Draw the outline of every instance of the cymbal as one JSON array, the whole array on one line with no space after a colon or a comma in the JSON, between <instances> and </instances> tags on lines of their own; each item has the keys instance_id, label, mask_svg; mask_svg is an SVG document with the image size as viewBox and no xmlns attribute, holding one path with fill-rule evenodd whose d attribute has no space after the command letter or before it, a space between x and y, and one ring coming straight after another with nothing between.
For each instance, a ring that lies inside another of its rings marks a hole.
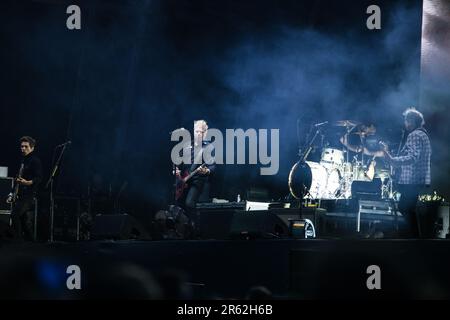
<instances>
[{"instance_id":1,"label":"cymbal","mask_svg":"<svg viewBox=\"0 0 450 320\"><path fill-rule=\"evenodd\" d=\"M353 120L339 120L341 121L337 121L333 124L336 126L347 127L352 127L356 126L361 123Z\"/></svg>"},{"instance_id":2,"label":"cymbal","mask_svg":"<svg viewBox=\"0 0 450 320\"><path fill-rule=\"evenodd\" d=\"M362 136L370 136L375 135L376 131L377 130L373 127L370 127L366 128L358 128L359 130L355 132L351 132L351 134Z\"/></svg>"}]
</instances>

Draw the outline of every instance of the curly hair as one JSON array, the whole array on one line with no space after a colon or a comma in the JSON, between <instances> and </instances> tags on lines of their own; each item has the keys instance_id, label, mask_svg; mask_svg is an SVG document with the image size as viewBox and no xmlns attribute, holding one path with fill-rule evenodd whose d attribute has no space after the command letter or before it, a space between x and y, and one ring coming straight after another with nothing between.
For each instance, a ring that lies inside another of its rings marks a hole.
<instances>
[{"instance_id":1,"label":"curly hair","mask_svg":"<svg viewBox=\"0 0 450 320\"><path fill-rule=\"evenodd\" d=\"M412 122L417 126L415 127L420 127L424 126L425 123L424 118L422 113L417 110L413 107L410 107L403 112L404 119Z\"/></svg>"}]
</instances>

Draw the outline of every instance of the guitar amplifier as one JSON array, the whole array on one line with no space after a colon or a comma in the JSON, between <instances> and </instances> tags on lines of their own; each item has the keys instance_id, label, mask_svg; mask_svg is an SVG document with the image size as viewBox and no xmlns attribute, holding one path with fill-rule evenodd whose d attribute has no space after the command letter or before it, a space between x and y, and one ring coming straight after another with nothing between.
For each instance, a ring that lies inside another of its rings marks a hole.
<instances>
[{"instance_id":1,"label":"guitar amplifier","mask_svg":"<svg viewBox=\"0 0 450 320\"><path fill-rule=\"evenodd\" d=\"M0 177L0 211L3 212L7 211L11 212L11 205L7 203L6 202L7 197L10 192L12 191L13 187L13 178L6 177Z\"/></svg>"},{"instance_id":2,"label":"guitar amplifier","mask_svg":"<svg viewBox=\"0 0 450 320\"><path fill-rule=\"evenodd\" d=\"M351 186L351 190L352 198L363 200L372 200L374 201L381 200L382 183L380 178L376 178L371 181L353 181Z\"/></svg>"},{"instance_id":3,"label":"guitar amplifier","mask_svg":"<svg viewBox=\"0 0 450 320\"><path fill-rule=\"evenodd\" d=\"M199 203L196 205L197 225L197 230L198 236L202 239L225 239L229 238L230 229L234 213L237 210L245 210L245 201L240 202L204 203Z\"/></svg>"},{"instance_id":4,"label":"guitar amplifier","mask_svg":"<svg viewBox=\"0 0 450 320\"><path fill-rule=\"evenodd\" d=\"M215 203L211 202L203 203L197 203L196 207L197 211L209 211L236 210L245 210L246 204L247 203L243 201L241 202L231 202Z\"/></svg>"},{"instance_id":5,"label":"guitar amplifier","mask_svg":"<svg viewBox=\"0 0 450 320\"><path fill-rule=\"evenodd\" d=\"M10 225L11 223L11 211L5 210L0 210L0 223L2 223L6 225Z\"/></svg>"},{"instance_id":6,"label":"guitar amplifier","mask_svg":"<svg viewBox=\"0 0 450 320\"><path fill-rule=\"evenodd\" d=\"M278 208L285 208L285 204L283 203L266 202L252 201L242 201L238 202L217 202L199 203L195 206L197 210L223 210L225 209L236 210L255 211L266 210Z\"/></svg>"}]
</instances>

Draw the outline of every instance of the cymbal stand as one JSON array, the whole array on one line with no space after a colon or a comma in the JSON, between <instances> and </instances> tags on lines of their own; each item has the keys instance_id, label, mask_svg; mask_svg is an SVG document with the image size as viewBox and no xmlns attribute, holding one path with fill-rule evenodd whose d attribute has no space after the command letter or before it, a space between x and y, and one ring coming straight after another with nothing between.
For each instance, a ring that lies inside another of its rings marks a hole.
<instances>
[{"instance_id":1,"label":"cymbal stand","mask_svg":"<svg viewBox=\"0 0 450 320\"><path fill-rule=\"evenodd\" d=\"M348 196L346 194L351 185L352 181L352 177L349 176L353 174L352 169L352 167L348 168L349 158L349 150L350 150L348 146L349 144L349 136L351 132L355 127L348 124L344 127L346 128L345 139L344 141L345 143L343 147L343 152L347 153L346 154L346 163L344 167L344 188L345 192L344 194L344 198Z\"/></svg>"},{"instance_id":2,"label":"cymbal stand","mask_svg":"<svg viewBox=\"0 0 450 320\"><path fill-rule=\"evenodd\" d=\"M345 144L343 148L344 150L345 153L346 151L346 163L350 162L349 161L349 155L348 148L345 147L347 146L349 142L348 141L349 135L351 131L353 128L351 130L349 125L347 125L346 128L345 140L346 145Z\"/></svg>"},{"instance_id":3,"label":"cymbal stand","mask_svg":"<svg viewBox=\"0 0 450 320\"><path fill-rule=\"evenodd\" d=\"M365 170L364 165L365 167L364 158L365 142L365 138L364 140L365 135L363 134L360 135L361 146L362 150L361 148L361 165L363 169L364 170Z\"/></svg>"}]
</instances>

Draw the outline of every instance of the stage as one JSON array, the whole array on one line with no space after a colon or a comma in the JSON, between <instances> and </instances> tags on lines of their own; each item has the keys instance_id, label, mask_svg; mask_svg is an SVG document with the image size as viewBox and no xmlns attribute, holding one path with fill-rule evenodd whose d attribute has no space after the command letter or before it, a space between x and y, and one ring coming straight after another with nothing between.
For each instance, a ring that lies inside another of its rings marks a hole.
<instances>
[{"instance_id":1,"label":"stage","mask_svg":"<svg viewBox=\"0 0 450 320\"><path fill-rule=\"evenodd\" d=\"M108 298L170 300L229 299L450 299L450 163L449 159L450 115L450 4L449 0L321 1L264 0L228 1L163 0L141 1L80 0L75 4L51 0L5 0L0 15L4 25L2 57L0 151L0 299L89 299Z\"/></svg>"},{"instance_id":2,"label":"stage","mask_svg":"<svg viewBox=\"0 0 450 320\"><path fill-rule=\"evenodd\" d=\"M4 243L0 250L2 270L2 298L17 299L74 299L123 297L145 299L245 299L252 287L262 286L270 290L272 299L318 299L322 298L345 299L446 299L450 298L450 240L336 240L328 239L288 240L234 240L98 241L39 243ZM66 281L71 274L67 268L74 265L80 268L80 289L68 290ZM368 266L379 266L379 289L368 290L368 283L373 271L368 270ZM158 291L158 286L166 289Z\"/></svg>"}]
</instances>

